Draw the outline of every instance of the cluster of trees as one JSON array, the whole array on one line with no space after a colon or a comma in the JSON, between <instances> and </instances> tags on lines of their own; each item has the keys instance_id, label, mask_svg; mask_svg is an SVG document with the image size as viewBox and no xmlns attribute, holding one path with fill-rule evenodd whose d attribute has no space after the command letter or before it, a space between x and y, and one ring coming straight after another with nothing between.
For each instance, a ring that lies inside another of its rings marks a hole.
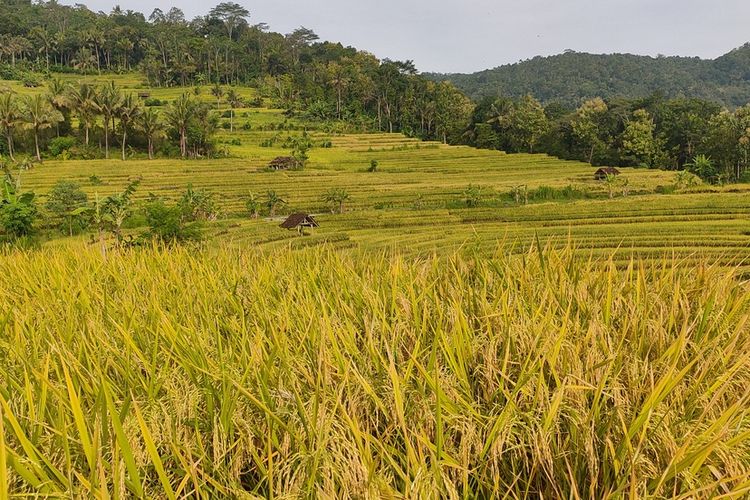
<instances>
[{"instance_id":1,"label":"cluster of trees","mask_svg":"<svg viewBox=\"0 0 750 500\"><path fill-rule=\"evenodd\" d=\"M48 92L21 97L8 90L0 92L0 132L4 139L0 145L0 154L6 154L14 161L18 148L25 148L40 162L45 143L50 153L55 156L77 152L78 156L91 157L100 154L109 159L111 146L118 145L122 159L126 160L128 148L134 149L141 147L153 160L157 144L162 140L162 151L167 155L178 146L181 157L209 155L213 149L212 137L219 127L219 117L209 104L200 102L186 93L168 105L163 112L143 105L139 99L131 93L124 93L112 82L99 86L83 82L76 85L69 85L56 78L49 82ZM77 135L71 124L74 115L78 126Z\"/></svg>"},{"instance_id":2,"label":"cluster of trees","mask_svg":"<svg viewBox=\"0 0 750 500\"><path fill-rule=\"evenodd\" d=\"M666 99L657 94L645 99L615 99L607 101L600 98L587 100L576 109L553 103L544 106L529 94L519 99L505 98L485 98L475 108L470 125L463 138L475 147L516 152L544 152L561 158L582 160L596 165L637 166L675 170L689 169L710 183L744 180L750 164L750 105L728 111L711 102L695 98Z\"/></svg>"},{"instance_id":3,"label":"cluster of trees","mask_svg":"<svg viewBox=\"0 0 750 500\"><path fill-rule=\"evenodd\" d=\"M578 106L584 101L598 96L608 100L619 97L632 98L646 96L658 91L671 98L686 96L696 97L716 102L730 108L743 105L750 101L750 43L713 60L703 60L696 57L654 57L625 54L599 55L567 51L563 54L547 57L541 57L471 74L427 75L437 81L451 81L470 96L478 100L484 97L502 95L519 98L530 92L545 104L554 101L570 106Z\"/></svg>"},{"instance_id":4,"label":"cluster of trees","mask_svg":"<svg viewBox=\"0 0 750 500\"><path fill-rule=\"evenodd\" d=\"M471 110L471 101L449 83L435 83L420 76L412 63L377 59L372 55L337 43L321 42L312 30L302 27L288 34L274 33L263 23L251 23L250 11L235 3L221 3L204 16L188 21L180 9L154 10L148 18L139 12L117 8L108 14L92 12L83 5L65 6L53 1L36 3L16 1L5 8L0 23L0 71L22 80L14 69L25 68L31 71L99 72L141 70L152 86L219 84L250 84L262 89L264 95L287 109L307 112L311 117L352 122L371 129L403 132L426 139L457 140Z\"/></svg>"}]
</instances>

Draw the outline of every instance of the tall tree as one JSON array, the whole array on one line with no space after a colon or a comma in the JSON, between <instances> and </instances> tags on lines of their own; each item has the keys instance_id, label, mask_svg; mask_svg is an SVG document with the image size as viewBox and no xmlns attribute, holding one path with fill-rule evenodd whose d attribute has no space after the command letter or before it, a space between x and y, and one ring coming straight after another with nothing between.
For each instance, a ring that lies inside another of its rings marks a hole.
<instances>
[{"instance_id":1,"label":"tall tree","mask_svg":"<svg viewBox=\"0 0 750 500\"><path fill-rule=\"evenodd\" d=\"M123 97L116 111L116 115L120 122L122 136L121 149L121 157L124 162L126 158L126 151L128 131L140 114L141 110L139 103L131 92Z\"/></svg>"},{"instance_id":2,"label":"tall tree","mask_svg":"<svg viewBox=\"0 0 750 500\"><path fill-rule=\"evenodd\" d=\"M242 106L242 100L236 89L230 88L227 92L227 102L230 108L230 131L233 132L233 127L234 109Z\"/></svg>"},{"instance_id":3,"label":"tall tree","mask_svg":"<svg viewBox=\"0 0 750 500\"><path fill-rule=\"evenodd\" d=\"M31 96L27 96L24 101L25 105L23 109L22 118L27 128L31 130L34 136L35 150L37 160L41 162L40 141L40 132L53 126L63 120L62 114L53 108L45 98L40 94L36 94Z\"/></svg>"},{"instance_id":4,"label":"tall tree","mask_svg":"<svg viewBox=\"0 0 750 500\"><path fill-rule=\"evenodd\" d=\"M96 95L96 102L103 117L103 125L105 144L105 158L109 159L109 131L116 113L122 102L122 95L119 89L113 80L108 83L103 85L98 91Z\"/></svg>"},{"instance_id":5,"label":"tall tree","mask_svg":"<svg viewBox=\"0 0 750 500\"><path fill-rule=\"evenodd\" d=\"M10 158L15 162L14 153L14 144L13 137L15 128L20 117L20 112L17 100L11 92L0 93L0 128L5 137Z\"/></svg>"},{"instance_id":6,"label":"tall tree","mask_svg":"<svg viewBox=\"0 0 750 500\"><path fill-rule=\"evenodd\" d=\"M166 122L179 134L179 139L181 156L185 158L187 154L187 132L192 120L194 119L196 110L196 104L187 94L183 94L168 106L165 112Z\"/></svg>"},{"instance_id":7,"label":"tall tree","mask_svg":"<svg viewBox=\"0 0 750 500\"><path fill-rule=\"evenodd\" d=\"M607 104L600 98L596 98L587 101L577 110L572 122L573 133L576 137L588 151L588 162L593 164L593 158L597 148L605 146L601 137L602 121L608 109Z\"/></svg>"},{"instance_id":8,"label":"tall tree","mask_svg":"<svg viewBox=\"0 0 750 500\"><path fill-rule=\"evenodd\" d=\"M137 126L146 138L148 143L148 155L150 161L154 158L154 144L155 140L164 135L164 126L158 111L153 108L148 108L138 117Z\"/></svg>"},{"instance_id":9,"label":"tall tree","mask_svg":"<svg viewBox=\"0 0 750 500\"><path fill-rule=\"evenodd\" d=\"M94 87L87 83L81 83L70 91L70 98L72 106L78 118L80 124L84 130L84 142L87 147L90 141L90 129L95 120L100 109L97 100L96 92Z\"/></svg>"}]
</instances>

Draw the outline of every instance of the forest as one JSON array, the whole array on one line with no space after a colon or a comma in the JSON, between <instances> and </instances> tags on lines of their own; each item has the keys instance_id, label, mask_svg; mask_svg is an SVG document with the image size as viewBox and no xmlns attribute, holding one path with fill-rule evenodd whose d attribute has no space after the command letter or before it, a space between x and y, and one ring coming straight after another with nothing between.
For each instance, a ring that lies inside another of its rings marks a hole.
<instances>
[{"instance_id":1,"label":"forest","mask_svg":"<svg viewBox=\"0 0 750 500\"><path fill-rule=\"evenodd\" d=\"M267 24L254 21L249 11L238 4L229 2L219 4L206 15L188 21L181 10L175 6L166 12L156 8L149 16L117 7L109 13L93 12L83 5L65 6L53 1L34 4L16 1L0 18L0 79L23 81L26 86L38 86L43 79L54 73L93 75L137 70L143 73L146 86L200 87L206 85L250 85L259 89L270 104L320 120L345 121L363 129L405 133L425 139L456 140L470 110L470 100L448 83L437 84L420 76L412 61L380 60L371 54L331 42L322 42L312 29L301 27L288 34L273 33Z\"/></svg>"},{"instance_id":2,"label":"forest","mask_svg":"<svg viewBox=\"0 0 750 500\"><path fill-rule=\"evenodd\" d=\"M659 91L667 98L696 97L718 103L729 108L739 107L750 101L750 44L746 44L713 60L706 60L695 57L655 57L627 54L589 54L568 50L559 55L535 58L471 74L430 74L426 76L438 81L450 81L474 99L490 96L503 95L518 98L530 93L545 103L556 102L571 106L578 106L585 100L597 97L605 99L622 98L642 98Z\"/></svg>"}]
</instances>

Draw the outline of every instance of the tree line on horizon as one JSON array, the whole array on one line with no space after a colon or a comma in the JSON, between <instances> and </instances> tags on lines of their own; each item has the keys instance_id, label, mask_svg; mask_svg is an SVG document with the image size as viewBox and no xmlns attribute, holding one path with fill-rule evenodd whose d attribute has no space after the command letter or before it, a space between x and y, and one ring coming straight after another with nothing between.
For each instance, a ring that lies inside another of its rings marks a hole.
<instances>
[{"instance_id":1,"label":"tree line on horizon","mask_svg":"<svg viewBox=\"0 0 750 500\"><path fill-rule=\"evenodd\" d=\"M130 150L142 149L150 159L155 158L157 143L162 156L198 157L210 155L214 148L213 136L219 128L219 116L210 104L198 100L186 92L160 110L147 106L133 93L123 91L113 81L100 85L83 82L68 84L57 78L48 82L46 92L20 96L8 91L0 93L0 133L4 139L0 143L0 156L5 154L14 162L19 151L39 161L43 159L42 151L56 157L64 156L85 159L102 157L109 160L112 148L117 147L122 160L126 160ZM73 116L78 127L77 134L73 127Z\"/></svg>"},{"instance_id":2,"label":"tree line on horizon","mask_svg":"<svg viewBox=\"0 0 750 500\"><path fill-rule=\"evenodd\" d=\"M150 86L250 85L257 88L277 106L321 120L337 120L356 123L363 129L405 133L422 138L448 142L458 140L471 111L471 101L448 82L437 83L420 76L411 61L380 60L371 54L338 43L322 42L312 30L301 27L287 34L272 32L267 24L253 21L250 12L239 4L228 2L218 4L206 14L189 21L178 7L165 11L157 8L147 17L142 13L115 7L110 13L94 12L83 5L65 6L54 1L34 3L14 0L0 18L0 78L26 81L34 86L34 74L66 73L93 74L140 70Z\"/></svg>"},{"instance_id":3,"label":"tree line on horizon","mask_svg":"<svg viewBox=\"0 0 750 500\"><path fill-rule=\"evenodd\" d=\"M710 183L747 181L750 164L750 104L730 112L714 102L696 98L667 99L658 93L649 97L638 99L589 99L576 108L554 103L544 106L530 94L518 99L504 97L482 99L475 108L463 138L467 144L484 149L495 149L513 153L545 153L561 158L588 162L594 165L657 168L668 170L689 170Z\"/></svg>"}]
</instances>

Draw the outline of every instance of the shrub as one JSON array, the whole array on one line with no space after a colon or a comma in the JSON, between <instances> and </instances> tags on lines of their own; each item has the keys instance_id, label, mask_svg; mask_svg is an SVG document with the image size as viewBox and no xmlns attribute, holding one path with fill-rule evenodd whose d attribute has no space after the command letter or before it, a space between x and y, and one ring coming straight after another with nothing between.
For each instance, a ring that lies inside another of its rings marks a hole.
<instances>
[{"instance_id":1,"label":"shrub","mask_svg":"<svg viewBox=\"0 0 750 500\"><path fill-rule=\"evenodd\" d=\"M186 223L183 218L183 208L179 205L168 205L161 201L150 202L146 207L146 221L149 227L149 232L145 235L165 243L182 242L201 239L200 227L196 223L190 224Z\"/></svg>"},{"instance_id":2,"label":"shrub","mask_svg":"<svg viewBox=\"0 0 750 500\"><path fill-rule=\"evenodd\" d=\"M213 220L217 217L218 209L212 195L214 194L204 189L194 189L191 183L189 184L186 191L177 205L181 210L183 218L188 221Z\"/></svg>"},{"instance_id":3,"label":"shrub","mask_svg":"<svg viewBox=\"0 0 750 500\"><path fill-rule=\"evenodd\" d=\"M376 172L378 168L379 164L379 163L377 160L373 159L371 160L370 161L370 165L368 169L368 172Z\"/></svg>"},{"instance_id":4,"label":"shrub","mask_svg":"<svg viewBox=\"0 0 750 500\"><path fill-rule=\"evenodd\" d=\"M27 74L22 78L21 82L24 87L31 88L36 88L41 85L41 81L36 76L31 74Z\"/></svg>"},{"instance_id":5,"label":"shrub","mask_svg":"<svg viewBox=\"0 0 750 500\"><path fill-rule=\"evenodd\" d=\"M57 137L50 140L47 147L52 156L56 157L61 156L65 151L69 152L76 146L77 142L74 137L64 136L60 136L62 137Z\"/></svg>"},{"instance_id":6,"label":"shrub","mask_svg":"<svg viewBox=\"0 0 750 500\"><path fill-rule=\"evenodd\" d=\"M72 236L75 228L80 229L86 227L86 212L85 208L88 201L88 197L75 182L61 180L55 184L47 197L45 208L55 216L59 221L58 226L62 229L67 228L67 232Z\"/></svg>"},{"instance_id":7,"label":"shrub","mask_svg":"<svg viewBox=\"0 0 750 500\"><path fill-rule=\"evenodd\" d=\"M149 98L145 99L144 104L147 107L153 107L166 105L168 103L165 101L163 101L157 98Z\"/></svg>"}]
</instances>

